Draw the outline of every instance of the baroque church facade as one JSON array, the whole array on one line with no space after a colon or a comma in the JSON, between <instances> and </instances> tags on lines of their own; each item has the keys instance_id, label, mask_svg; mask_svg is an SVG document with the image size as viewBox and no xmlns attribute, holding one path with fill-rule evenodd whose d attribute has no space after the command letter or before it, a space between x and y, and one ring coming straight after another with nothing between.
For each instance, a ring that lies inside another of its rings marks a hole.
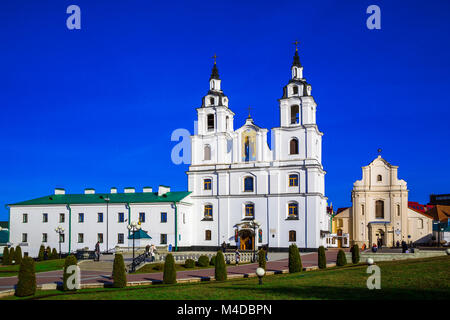
<instances>
[{"instance_id":1,"label":"baroque church facade","mask_svg":"<svg viewBox=\"0 0 450 320\"><path fill-rule=\"evenodd\" d=\"M311 86L303 76L303 69L296 49L291 69L291 79L283 89L283 94L279 101L280 125L271 130L271 149L268 144L267 135L269 130L258 126L250 115L239 129L234 129L234 113L227 97L221 88L221 81L215 61L210 78L208 94L203 97L201 106L197 108L198 126L196 134L191 137L191 163L187 172L188 191L172 192L168 186L160 186L155 193L150 187L144 187L142 192L136 192L135 188L125 188L123 193L112 187L109 193L96 193L94 189L85 189L84 194L66 194L65 189L56 189L54 194L9 205L10 213L10 245L23 246L22 251L36 257L41 245L57 248L61 245L62 252L73 252L78 249L93 248L98 241L102 251L110 251L116 247L131 247L133 236L126 227L133 222L140 223L141 229L138 247L151 243L157 246L170 246L177 250L215 250L225 242L228 246L250 251L266 244L270 250L287 250L290 244L295 244L302 250L314 250L325 244L331 218L328 214L324 186L325 173L321 161L322 134L316 123L316 103L311 93ZM56 233L57 227L64 228L63 234Z\"/></svg>"},{"instance_id":2,"label":"baroque church facade","mask_svg":"<svg viewBox=\"0 0 450 320\"><path fill-rule=\"evenodd\" d=\"M208 94L203 97L201 106L197 109L198 121L197 134L191 137L191 163L188 173L188 186L194 206L194 218L196 222L195 242L196 246L217 246L225 242L243 249L250 249L260 245L267 245L271 248L286 249L294 242L301 249L314 249L325 244L325 235L329 230L330 217L326 213L327 201L324 189L324 172L321 161L322 134L316 123L316 111L317 105L311 93L311 86L303 76L303 69L296 49L291 70L291 79L283 89L283 95L279 101L280 126L271 129L271 149L267 141L268 129L259 127L249 114L243 126L234 130L234 113L231 109L229 100L221 88L221 79L215 62L211 74Z\"/></svg>"}]
</instances>

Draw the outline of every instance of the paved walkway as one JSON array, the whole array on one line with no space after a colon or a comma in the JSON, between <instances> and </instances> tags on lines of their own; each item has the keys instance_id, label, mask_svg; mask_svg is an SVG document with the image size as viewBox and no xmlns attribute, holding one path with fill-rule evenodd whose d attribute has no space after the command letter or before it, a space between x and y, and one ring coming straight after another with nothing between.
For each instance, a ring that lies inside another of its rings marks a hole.
<instances>
[{"instance_id":1,"label":"paved walkway","mask_svg":"<svg viewBox=\"0 0 450 320\"><path fill-rule=\"evenodd\" d=\"M81 283L102 283L107 284L112 282L111 276L111 272L82 269L85 262L80 264L81 274ZM206 269L182 271L177 271L177 279L201 279L208 280L214 277L214 268ZM37 285L48 284L54 284L61 283L62 279L62 270L37 273L36 278ZM163 279L163 272L157 273L129 274L127 276L128 282L141 281L146 281L159 282ZM254 273L258 265L256 263L237 266L227 266L227 275L244 275ZM277 272L288 269L288 258L272 261L268 261L266 265L266 270ZM302 267L312 267L317 266L317 253L306 253L302 254ZM0 278L0 290L12 289L17 283L17 276L12 277L6 277ZM335 263L338 250L334 249L330 249L326 251L327 263Z\"/></svg>"}]
</instances>

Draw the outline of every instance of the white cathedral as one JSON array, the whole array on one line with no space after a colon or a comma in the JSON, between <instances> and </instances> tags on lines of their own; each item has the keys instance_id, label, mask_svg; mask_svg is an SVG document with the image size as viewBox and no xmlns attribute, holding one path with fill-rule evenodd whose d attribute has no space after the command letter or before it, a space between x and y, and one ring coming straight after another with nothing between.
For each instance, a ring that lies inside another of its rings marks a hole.
<instances>
[{"instance_id":1,"label":"white cathedral","mask_svg":"<svg viewBox=\"0 0 450 320\"><path fill-rule=\"evenodd\" d=\"M10 244L23 246L22 250L35 257L41 245L59 248L60 241L64 253L87 247L92 249L98 240L103 251L108 251L115 247L128 247L133 236L126 227L133 221L140 222L142 230L136 238L141 246L152 242L155 246L170 245L176 250L215 250L225 242L229 247L250 250L267 245L271 251L286 251L290 244L295 244L302 250L314 250L326 243L326 236L330 231L331 216L327 213L327 199L324 193L324 171L321 162L322 135L316 123L316 104L311 94L311 87L303 76L303 69L296 49L291 70L291 80L283 89L283 96L279 99L280 125L271 130L271 149L267 141L268 129L257 126L249 114L243 126L234 131L234 113L229 107L229 100L221 89L221 82L215 61L211 74L208 93L202 100L202 105L197 109L198 123L197 134L191 137L191 164L188 171L188 192L171 192L169 187L160 186L157 192L146 186L142 192L136 192L134 188L125 188L124 193L118 193L115 187L108 193L96 194L94 189L86 189L84 194L66 194L64 189L56 189L55 194L10 205ZM64 234L58 234L54 229L59 226L64 227Z\"/></svg>"}]
</instances>

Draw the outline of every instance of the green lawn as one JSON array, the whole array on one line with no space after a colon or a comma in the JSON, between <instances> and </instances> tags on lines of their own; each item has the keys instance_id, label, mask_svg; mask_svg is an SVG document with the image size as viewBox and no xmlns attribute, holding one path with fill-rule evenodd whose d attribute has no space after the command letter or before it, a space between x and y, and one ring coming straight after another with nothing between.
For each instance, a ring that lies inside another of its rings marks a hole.
<instances>
[{"instance_id":1,"label":"green lawn","mask_svg":"<svg viewBox=\"0 0 450 320\"><path fill-rule=\"evenodd\" d=\"M63 267L64 263L64 259L58 259L54 260L50 260L38 262L35 262L36 273L37 272L41 272L57 270L61 270ZM0 277L2 277L17 276L19 269L19 265L8 265L6 266L0 266Z\"/></svg>"},{"instance_id":2,"label":"green lawn","mask_svg":"<svg viewBox=\"0 0 450 320\"><path fill-rule=\"evenodd\" d=\"M305 272L294 274L284 274L265 277L263 285L258 285L256 278L234 280L223 282L207 282L187 284L165 285L156 285L141 287L130 287L123 289L84 289L74 293L65 293L58 291L39 291L34 298L43 299L85 299L89 300L114 299L121 299L125 300L138 299L215 299L219 300L230 299L350 299L354 300L365 299L450 299L450 257L444 256L435 258L408 260L378 263L381 269L381 290L369 290L366 286L366 281L369 276L366 272L367 266L361 265ZM14 296L6 299L16 299Z\"/></svg>"}]
</instances>

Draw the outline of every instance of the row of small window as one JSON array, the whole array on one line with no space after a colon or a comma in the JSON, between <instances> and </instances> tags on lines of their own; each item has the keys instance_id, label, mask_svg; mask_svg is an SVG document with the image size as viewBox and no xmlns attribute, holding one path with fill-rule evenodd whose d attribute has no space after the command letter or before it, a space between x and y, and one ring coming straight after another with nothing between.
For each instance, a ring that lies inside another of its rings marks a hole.
<instances>
[{"instance_id":1,"label":"row of small window","mask_svg":"<svg viewBox=\"0 0 450 320\"><path fill-rule=\"evenodd\" d=\"M253 192L254 190L254 178L252 177L245 177L244 180L244 192ZM299 185L299 178L298 174L290 174L289 177L289 187L294 187ZM204 185L204 190L211 190L212 188L212 181L209 177L208 178L204 179L203 187Z\"/></svg>"},{"instance_id":2,"label":"row of small window","mask_svg":"<svg viewBox=\"0 0 450 320\"><path fill-rule=\"evenodd\" d=\"M167 222L167 212L161 212L160 215L160 222L164 223ZM117 223L121 223L125 222L124 213L120 212L119 214L118 212L118 216ZM139 222L144 223L145 221L145 214L146 213L143 212L139 213ZM48 214L43 212L42 217L42 222L47 224L48 220ZM83 224L84 220L84 213L79 213L78 216L78 222ZM59 223L64 223L65 221L65 215L66 214L63 213L59 214ZM97 222L102 223L103 221L103 213L98 213L97 216ZM23 216L22 222L24 223L28 223L28 214L24 213Z\"/></svg>"},{"instance_id":3,"label":"row of small window","mask_svg":"<svg viewBox=\"0 0 450 320\"><path fill-rule=\"evenodd\" d=\"M293 138L290 140L289 147L289 154L292 155L299 154L299 143L297 138ZM205 145L204 150L204 160L211 160L211 149L210 145ZM248 162L248 160L245 161ZM250 158L245 158L248 159Z\"/></svg>"},{"instance_id":4,"label":"row of small window","mask_svg":"<svg viewBox=\"0 0 450 320\"><path fill-rule=\"evenodd\" d=\"M120 244L124 244L124 234L122 233L118 233L117 236L117 243ZM161 234L160 237L160 243L163 244L167 244L167 234ZM84 234L82 233L78 233L78 243L84 243ZM43 232L42 237L42 242L47 244L48 240L48 234ZM98 233L97 236L97 240L99 243L103 243L103 233ZM65 234L59 234L59 242L64 244L65 240ZM23 232L22 237L22 242L28 242L28 234Z\"/></svg>"},{"instance_id":5,"label":"row of small window","mask_svg":"<svg viewBox=\"0 0 450 320\"><path fill-rule=\"evenodd\" d=\"M244 205L244 214L246 218L254 218L255 209L255 205L253 203L249 203ZM298 217L298 203L296 202L292 202L288 204L288 217ZM204 205L204 218L211 220L213 219L213 206L210 204L206 204L208 205Z\"/></svg>"},{"instance_id":6,"label":"row of small window","mask_svg":"<svg viewBox=\"0 0 450 320\"><path fill-rule=\"evenodd\" d=\"M290 230L289 233L289 242L295 242L296 240L296 231L294 230ZM212 239L212 235L211 230L205 230L205 241L210 241Z\"/></svg>"}]
</instances>

